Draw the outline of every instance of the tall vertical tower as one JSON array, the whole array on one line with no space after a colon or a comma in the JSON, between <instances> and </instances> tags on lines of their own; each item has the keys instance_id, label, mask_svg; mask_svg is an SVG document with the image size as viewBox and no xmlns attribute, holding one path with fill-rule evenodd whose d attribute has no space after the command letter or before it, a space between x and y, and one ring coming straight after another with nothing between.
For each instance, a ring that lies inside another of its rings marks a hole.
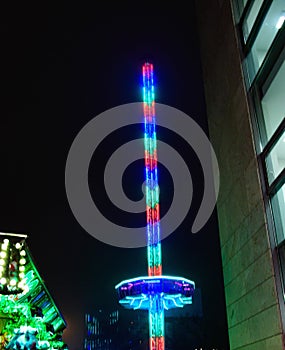
<instances>
[{"instance_id":1,"label":"tall vertical tower","mask_svg":"<svg viewBox=\"0 0 285 350\"><path fill-rule=\"evenodd\" d=\"M143 97L144 131L145 165L146 193L147 240L147 248L148 276L135 278L121 282L115 287L117 291L120 304L129 309L141 309L148 310L149 316L149 350L165 350L164 324L164 311L172 308L181 307L187 304L191 304L195 286L194 282L185 278L162 275L162 259L160 235L159 189L158 181L157 160L156 124L155 105L154 74L152 63L145 63L142 68L143 84Z\"/></svg>"}]
</instances>

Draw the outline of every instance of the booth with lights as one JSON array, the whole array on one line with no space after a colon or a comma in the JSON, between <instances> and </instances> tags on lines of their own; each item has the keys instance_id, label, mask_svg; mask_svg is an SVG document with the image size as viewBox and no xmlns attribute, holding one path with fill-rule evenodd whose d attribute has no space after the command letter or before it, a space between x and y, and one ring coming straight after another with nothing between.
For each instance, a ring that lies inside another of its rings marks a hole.
<instances>
[{"instance_id":1,"label":"booth with lights","mask_svg":"<svg viewBox=\"0 0 285 350\"><path fill-rule=\"evenodd\" d=\"M26 242L27 236L22 234L0 233L0 349L44 349L48 350L67 349L67 346L62 339L62 333L66 327L66 323L49 292L36 267L30 251Z\"/></svg>"}]
</instances>

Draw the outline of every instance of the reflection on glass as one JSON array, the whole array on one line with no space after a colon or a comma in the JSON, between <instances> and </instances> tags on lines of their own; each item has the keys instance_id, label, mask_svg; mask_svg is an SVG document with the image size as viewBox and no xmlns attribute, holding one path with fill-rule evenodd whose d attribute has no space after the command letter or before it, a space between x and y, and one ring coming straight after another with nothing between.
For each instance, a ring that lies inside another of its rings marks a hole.
<instances>
[{"instance_id":1,"label":"reflection on glass","mask_svg":"<svg viewBox=\"0 0 285 350\"><path fill-rule=\"evenodd\" d=\"M277 142L266 157L266 166L269 184L271 184L277 177L285 167L285 130Z\"/></svg>"},{"instance_id":2,"label":"reflection on glass","mask_svg":"<svg viewBox=\"0 0 285 350\"><path fill-rule=\"evenodd\" d=\"M251 49L246 59L248 69L250 84L252 82L261 65L262 64L267 53L279 29L276 26L279 20L280 16L282 16L285 10L285 0L276 0L273 1L265 18L263 22L259 32Z\"/></svg>"},{"instance_id":3,"label":"reflection on glass","mask_svg":"<svg viewBox=\"0 0 285 350\"><path fill-rule=\"evenodd\" d=\"M277 24L276 22L276 27L278 30L282 28L280 27L282 27L284 22L285 22L285 12L283 12L283 13L279 18Z\"/></svg>"},{"instance_id":4,"label":"reflection on glass","mask_svg":"<svg viewBox=\"0 0 285 350\"><path fill-rule=\"evenodd\" d=\"M274 220L276 230L276 234L277 242L279 245L285 238L285 183L276 194L272 197L272 202L271 200Z\"/></svg>"},{"instance_id":5,"label":"reflection on glass","mask_svg":"<svg viewBox=\"0 0 285 350\"><path fill-rule=\"evenodd\" d=\"M245 18L242 28L243 32L244 42L246 43L247 40L253 26L258 14L262 4L263 4L264 0L255 0L248 13Z\"/></svg>"},{"instance_id":6,"label":"reflection on glass","mask_svg":"<svg viewBox=\"0 0 285 350\"><path fill-rule=\"evenodd\" d=\"M269 140L275 131L282 121L285 116L285 60L283 62L270 86L261 101L264 118L264 122L266 131L267 141Z\"/></svg>"}]
</instances>

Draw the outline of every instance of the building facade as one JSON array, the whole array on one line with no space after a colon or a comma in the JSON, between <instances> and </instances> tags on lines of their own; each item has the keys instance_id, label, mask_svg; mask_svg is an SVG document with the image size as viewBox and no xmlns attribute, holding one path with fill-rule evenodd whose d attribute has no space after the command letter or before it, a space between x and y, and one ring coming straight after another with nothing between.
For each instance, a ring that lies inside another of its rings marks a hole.
<instances>
[{"instance_id":1,"label":"building facade","mask_svg":"<svg viewBox=\"0 0 285 350\"><path fill-rule=\"evenodd\" d=\"M93 314L85 314L85 330L84 349L89 350L97 349L104 350L110 350L115 349L118 332L118 328L119 314L118 310L113 311L109 313L106 313L101 310L99 310Z\"/></svg>"},{"instance_id":2,"label":"building facade","mask_svg":"<svg viewBox=\"0 0 285 350\"><path fill-rule=\"evenodd\" d=\"M224 279L230 349L255 350L271 349L275 350L284 349L285 310L284 305L285 257L285 82L285 0L221 0L201 1L197 0L196 5L200 42L201 57L210 139L217 154L220 170L220 191L217 205Z\"/></svg>"}]
</instances>

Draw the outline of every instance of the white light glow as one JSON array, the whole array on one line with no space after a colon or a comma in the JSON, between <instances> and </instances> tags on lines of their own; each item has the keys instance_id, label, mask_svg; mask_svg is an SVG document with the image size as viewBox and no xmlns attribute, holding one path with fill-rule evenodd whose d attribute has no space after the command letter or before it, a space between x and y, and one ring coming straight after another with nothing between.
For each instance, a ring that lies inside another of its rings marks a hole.
<instances>
[{"instance_id":1,"label":"white light glow","mask_svg":"<svg viewBox=\"0 0 285 350\"><path fill-rule=\"evenodd\" d=\"M22 266L23 265L26 264L26 260L23 258L21 258L19 262Z\"/></svg>"},{"instance_id":2,"label":"white light glow","mask_svg":"<svg viewBox=\"0 0 285 350\"><path fill-rule=\"evenodd\" d=\"M279 18L276 24L276 29L277 29L279 30L282 26L285 20L285 14L282 14Z\"/></svg>"},{"instance_id":3,"label":"white light glow","mask_svg":"<svg viewBox=\"0 0 285 350\"><path fill-rule=\"evenodd\" d=\"M0 279L0 283L3 285L6 284L7 281L6 278L5 279L4 277Z\"/></svg>"},{"instance_id":4,"label":"white light glow","mask_svg":"<svg viewBox=\"0 0 285 350\"><path fill-rule=\"evenodd\" d=\"M17 283L18 282L14 279L12 279L11 278L10 283L11 286L15 286Z\"/></svg>"}]
</instances>

